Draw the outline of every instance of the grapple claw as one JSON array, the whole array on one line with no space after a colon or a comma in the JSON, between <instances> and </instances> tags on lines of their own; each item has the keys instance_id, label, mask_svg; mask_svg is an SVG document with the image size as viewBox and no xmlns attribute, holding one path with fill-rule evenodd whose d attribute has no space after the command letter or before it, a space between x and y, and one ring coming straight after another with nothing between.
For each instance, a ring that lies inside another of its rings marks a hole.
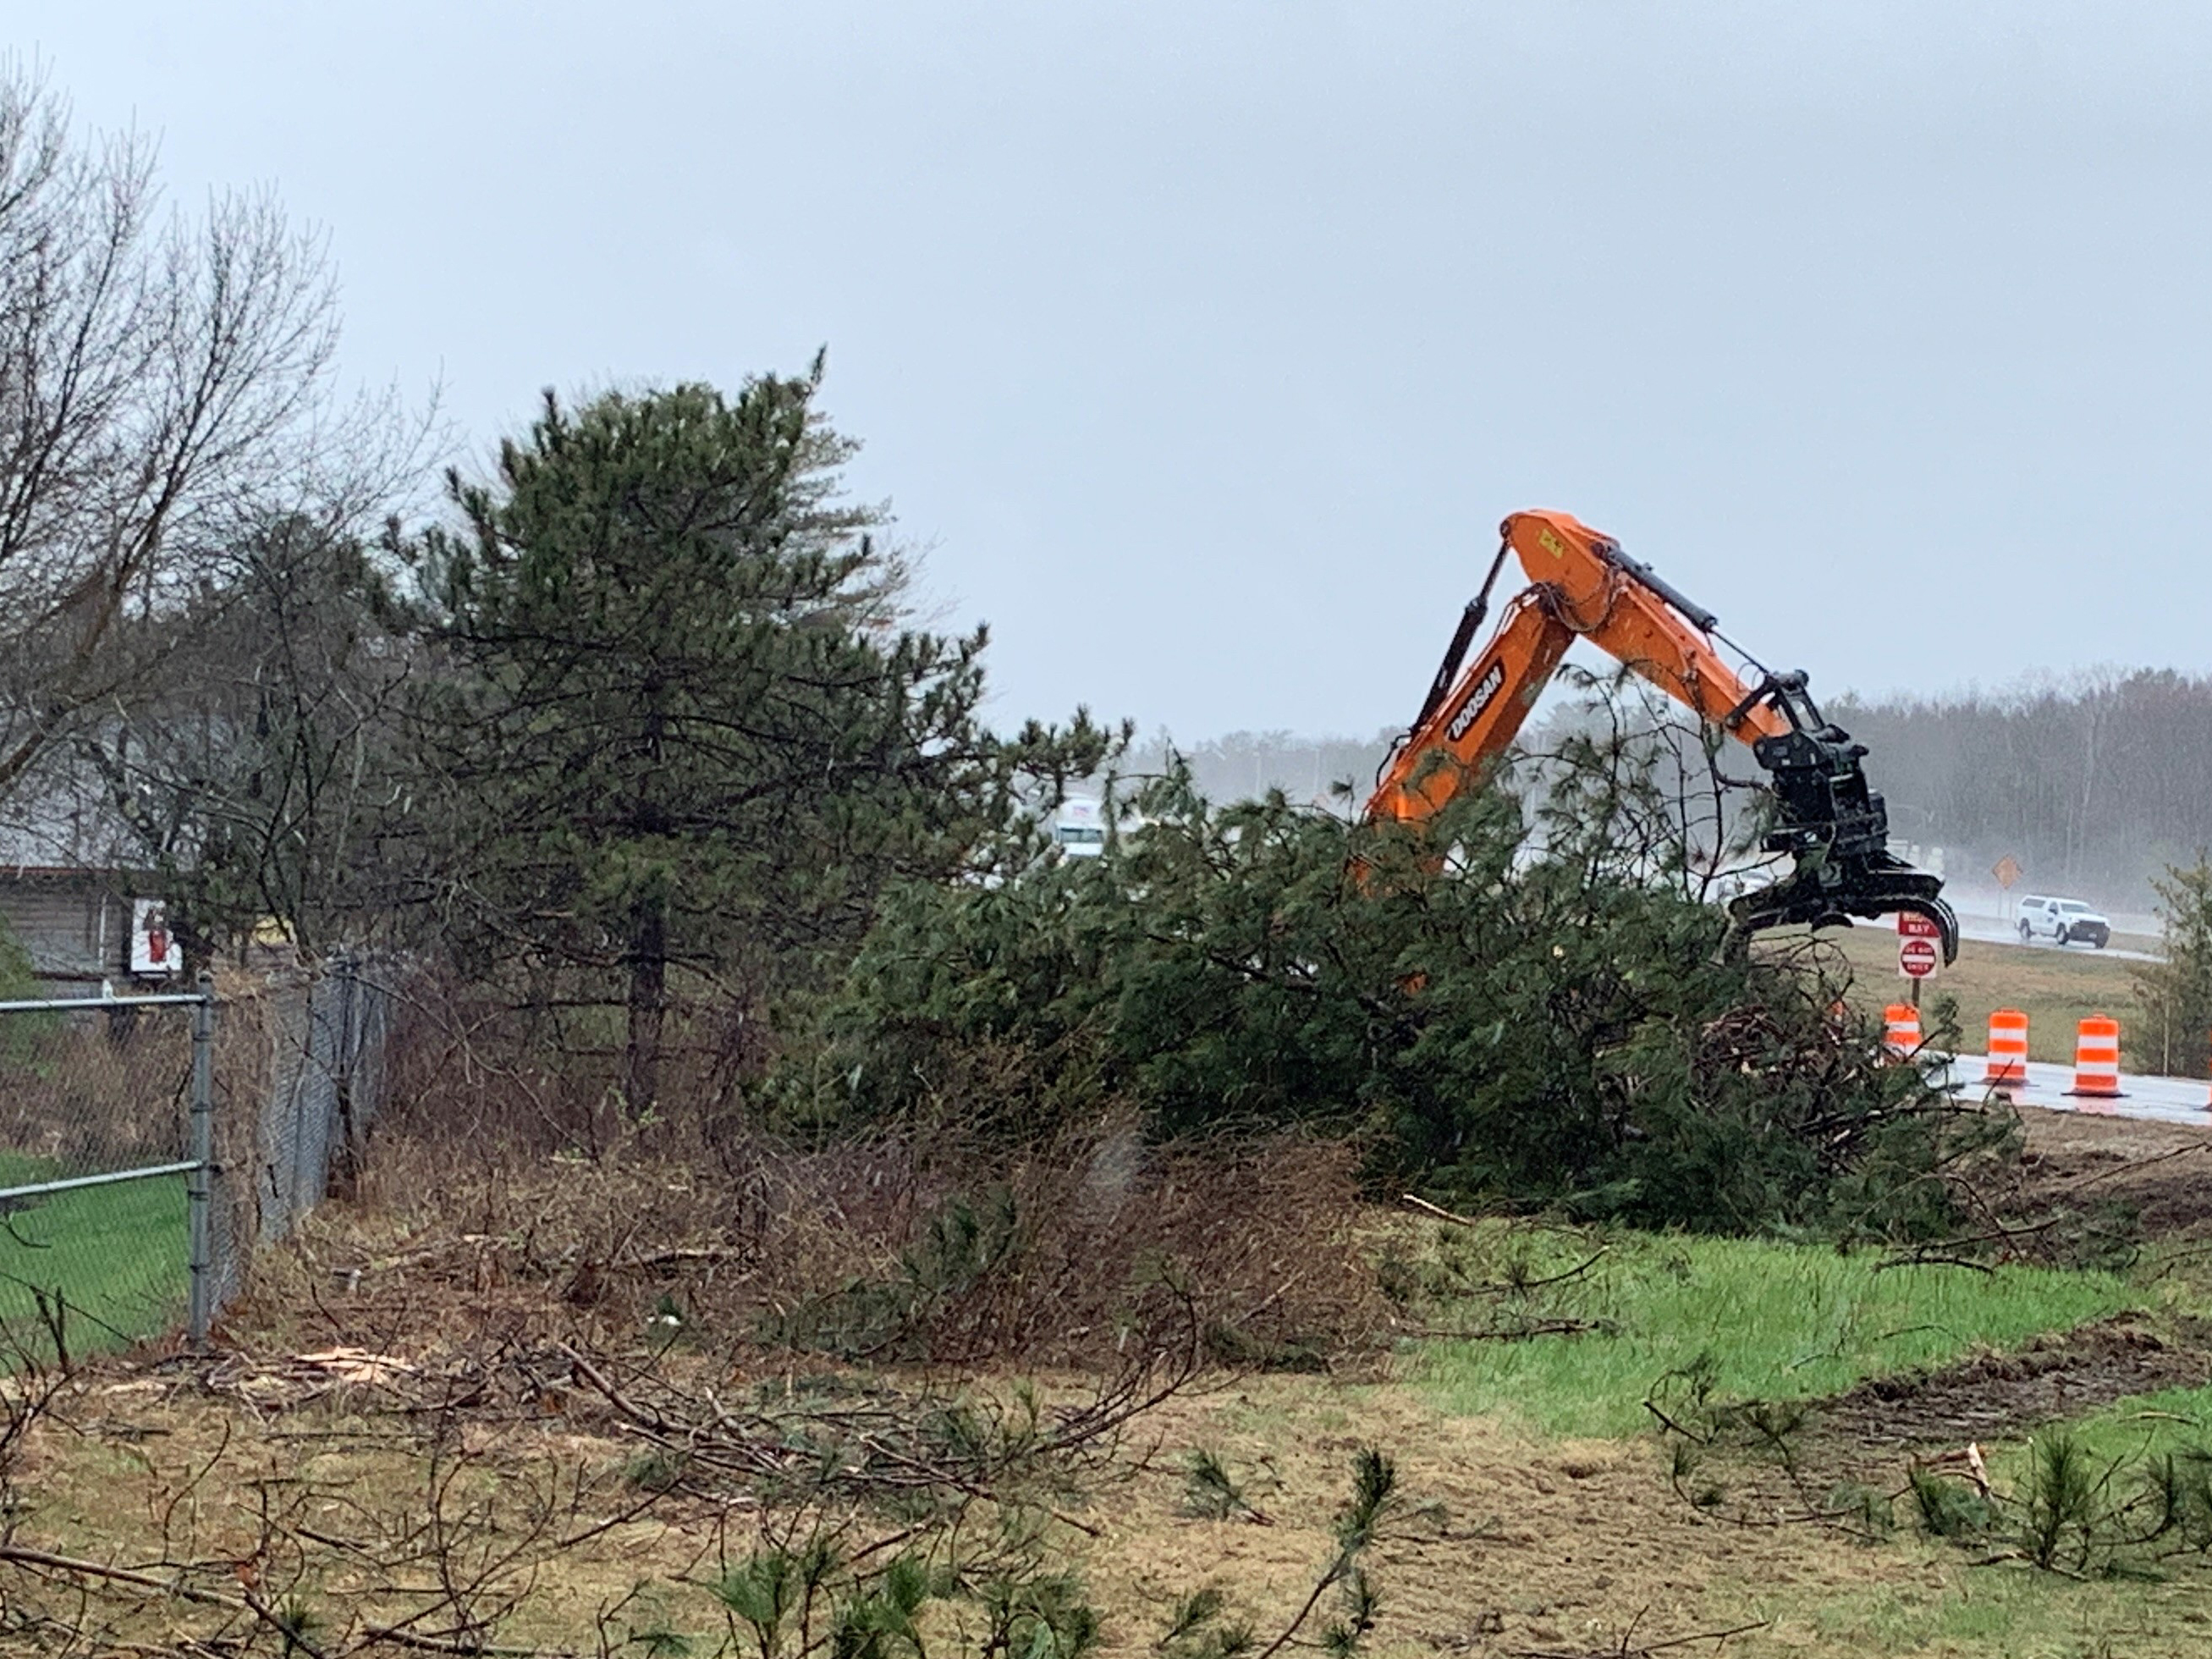
<instances>
[{"instance_id":1,"label":"grapple claw","mask_svg":"<svg viewBox=\"0 0 2212 1659\"><path fill-rule=\"evenodd\" d=\"M1873 920L1902 912L1926 916L1937 926L1944 963L1956 961L1960 929L1954 911L1941 896L1942 879L1883 853L1847 860L1804 861L1790 877L1735 899L1729 906L1734 927L1742 936L1787 925L1848 926L1854 918Z\"/></svg>"},{"instance_id":2,"label":"grapple claw","mask_svg":"<svg viewBox=\"0 0 2212 1659\"><path fill-rule=\"evenodd\" d=\"M1869 787L1861 763L1867 750L1822 716L1807 693L1803 674L1770 675L1745 703L1768 702L1787 719L1790 730L1753 741L1753 755L1771 775L1777 814L1763 842L1766 851L1792 854L1796 867L1788 878L1735 900L1730 908L1738 935L1794 923L1818 927L1901 913L1921 915L1936 923L1946 965L1956 960L1960 934L1955 914L1942 897L1942 878L1897 859L1887 851L1887 815L1883 798Z\"/></svg>"}]
</instances>

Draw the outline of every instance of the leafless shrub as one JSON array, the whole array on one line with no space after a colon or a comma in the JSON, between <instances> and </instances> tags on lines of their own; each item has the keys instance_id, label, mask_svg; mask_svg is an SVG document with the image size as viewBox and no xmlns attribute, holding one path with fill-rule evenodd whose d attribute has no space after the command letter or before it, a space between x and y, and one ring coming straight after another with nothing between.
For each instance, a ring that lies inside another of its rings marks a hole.
<instances>
[{"instance_id":1,"label":"leafless shrub","mask_svg":"<svg viewBox=\"0 0 2212 1659\"><path fill-rule=\"evenodd\" d=\"M347 1342L401 1343L465 1322L531 1343L568 1339L617 1346L641 1337L722 1352L803 1352L854 1361L1054 1364L1113 1368L1192 1326L1207 1358L1233 1365L1314 1365L1364 1346L1389 1320L1362 1236L1356 1147L1290 1133L1156 1144L1126 1121L1093 1118L1030 1145L965 1132L950 1103L934 1123L811 1143L711 1110L632 1122L617 1112L590 1123L590 1139L563 1138L554 1066L523 1062L501 1043L471 1043L467 1003L439 1001L418 988L392 1045L386 1106L352 1205L315 1217L299 1246L262 1264L263 1289L232 1315L237 1330L295 1331L307 1309L319 1328ZM222 1042L266 1052L252 1000L240 997ZM258 1086L219 1066L219 1085Z\"/></svg>"},{"instance_id":2,"label":"leafless shrub","mask_svg":"<svg viewBox=\"0 0 2212 1659\"><path fill-rule=\"evenodd\" d=\"M900 1137L810 1150L760 1133L686 1152L638 1138L591 1158L518 1152L483 1139L449 1139L414 1120L383 1127L355 1206L327 1209L311 1221L297 1249L273 1255L231 1321L237 1330L300 1333L302 1309L329 1337L381 1346L460 1327L498 1331L518 1343L653 1341L721 1352L794 1351L852 1361L1011 1362L1112 1368L1134 1355L1195 1338L1208 1359L1235 1364L1314 1364L1365 1345L1389 1318L1360 1233L1353 1154L1341 1146L1285 1136L1191 1146L1149 1146L1126 1127L1100 1126L998 1164Z\"/></svg>"}]
</instances>

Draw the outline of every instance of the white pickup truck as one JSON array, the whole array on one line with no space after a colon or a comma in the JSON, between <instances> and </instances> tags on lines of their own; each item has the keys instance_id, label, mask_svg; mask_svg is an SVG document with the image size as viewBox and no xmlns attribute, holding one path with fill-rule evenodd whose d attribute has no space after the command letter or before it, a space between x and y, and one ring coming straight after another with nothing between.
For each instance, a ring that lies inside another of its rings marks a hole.
<instances>
[{"instance_id":1,"label":"white pickup truck","mask_svg":"<svg viewBox=\"0 0 2212 1659\"><path fill-rule=\"evenodd\" d=\"M1065 857L1098 857L1103 853L1107 838L1107 822L1103 803L1094 799L1071 797L1062 802L1054 817L1052 838Z\"/></svg>"},{"instance_id":2,"label":"white pickup truck","mask_svg":"<svg viewBox=\"0 0 2212 1659\"><path fill-rule=\"evenodd\" d=\"M2102 950L2109 942L2112 928L2109 920L2082 901L2031 895L2021 900L2018 930L2023 944L2042 939L2062 946L2081 940Z\"/></svg>"}]
</instances>

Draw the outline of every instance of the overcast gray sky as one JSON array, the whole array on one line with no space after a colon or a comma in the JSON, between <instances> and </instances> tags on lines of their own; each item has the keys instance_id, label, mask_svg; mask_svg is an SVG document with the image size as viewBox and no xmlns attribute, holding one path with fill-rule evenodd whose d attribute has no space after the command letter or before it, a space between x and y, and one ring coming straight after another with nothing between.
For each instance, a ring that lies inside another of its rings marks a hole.
<instances>
[{"instance_id":1,"label":"overcast gray sky","mask_svg":"<svg viewBox=\"0 0 2212 1659\"><path fill-rule=\"evenodd\" d=\"M2212 669L2207 399L2212 365L2212 7L2101 3L263 3L0 0L8 45L40 58L88 122L157 133L173 191L264 182L330 234L343 279L349 372L418 388L434 380L477 453L527 417L538 389L794 369L826 343L833 413L867 446L857 483L893 503L949 620L989 619L1001 718L1091 706L1193 738L1240 726L1363 732L1408 719L1506 510L1557 505L1617 534L1774 665L1810 667L1821 690L1942 689L2103 662Z\"/></svg>"}]
</instances>

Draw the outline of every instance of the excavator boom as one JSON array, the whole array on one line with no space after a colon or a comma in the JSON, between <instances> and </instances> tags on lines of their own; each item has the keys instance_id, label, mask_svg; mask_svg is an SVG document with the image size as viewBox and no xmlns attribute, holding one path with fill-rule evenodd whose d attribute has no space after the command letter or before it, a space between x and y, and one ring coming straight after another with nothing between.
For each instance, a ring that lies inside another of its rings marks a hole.
<instances>
[{"instance_id":1,"label":"excavator boom","mask_svg":"<svg viewBox=\"0 0 2212 1659\"><path fill-rule=\"evenodd\" d=\"M1369 818L1418 821L1434 815L1471 781L1480 781L1509 746L1575 639L1585 637L1730 737L1746 744L1769 775L1778 809L1765 848L1793 857L1791 874L1733 902L1731 915L1743 933L1794 922L1822 927L1901 912L1926 915L1938 926L1946 962L1956 959L1958 927L1938 878L1890 855L1885 803L1869 787L1861 763L1866 750L1819 713L1802 673L1771 675L1747 684L1713 646L1717 618L1622 552L1617 542L1560 512L1520 512L1504 520L1498 556L1476 598L1467 608L1412 731L1386 764L1366 807ZM1509 554L1518 560L1530 582L1509 601L1498 628L1469 664L1465 658L1487 615L1489 595Z\"/></svg>"}]
</instances>

